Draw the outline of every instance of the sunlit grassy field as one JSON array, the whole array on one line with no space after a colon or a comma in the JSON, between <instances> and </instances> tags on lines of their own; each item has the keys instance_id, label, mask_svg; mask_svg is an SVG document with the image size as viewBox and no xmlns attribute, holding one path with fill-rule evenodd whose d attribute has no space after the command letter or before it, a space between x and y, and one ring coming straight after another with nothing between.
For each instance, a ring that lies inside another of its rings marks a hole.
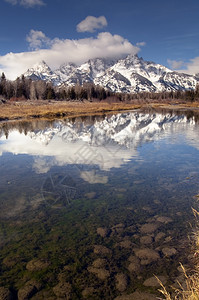
<instances>
[{"instance_id":1,"label":"sunlit grassy field","mask_svg":"<svg viewBox=\"0 0 199 300\"><path fill-rule=\"evenodd\" d=\"M142 106L138 104L116 103L111 103L111 104L104 102L100 103L80 102L68 102L56 101L50 102L40 101L32 102L26 101L28 102L19 102L3 104L0 107L0 119L4 120L7 119L11 120L21 118L52 118L70 116L75 116L92 114L105 113L111 111L127 110L140 108Z\"/></svg>"},{"instance_id":2,"label":"sunlit grassy field","mask_svg":"<svg viewBox=\"0 0 199 300\"><path fill-rule=\"evenodd\" d=\"M117 103L99 102L88 102L90 101L81 102L47 101L41 101L36 101L9 102L5 104L0 104L0 120L30 119L33 118L59 118L73 116L80 116L85 115L100 114L117 111L128 110L136 109L144 107L157 107L177 109L189 108L194 109L198 109L199 105L197 102L191 103L182 103L178 102L172 103L155 103L147 102L141 103L137 102L127 103L121 102Z\"/></svg>"}]
</instances>

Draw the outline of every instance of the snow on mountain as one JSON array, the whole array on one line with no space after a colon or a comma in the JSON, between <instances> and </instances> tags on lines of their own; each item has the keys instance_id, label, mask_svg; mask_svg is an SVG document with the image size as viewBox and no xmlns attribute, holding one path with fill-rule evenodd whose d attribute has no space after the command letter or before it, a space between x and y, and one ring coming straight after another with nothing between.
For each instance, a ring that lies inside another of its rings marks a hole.
<instances>
[{"instance_id":1,"label":"snow on mountain","mask_svg":"<svg viewBox=\"0 0 199 300\"><path fill-rule=\"evenodd\" d=\"M130 55L123 59L119 60L117 63L110 67L108 71L95 81L94 80L95 84L100 84L102 81L102 85L115 91L139 92L146 91L152 92L178 90L194 89L198 80L192 76L185 74L175 72L161 65L146 61L136 55ZM123 76L122 83L118 81L118 74L120 74L119 80L121 81L121 76ZM109 79L111 73L111 81Z\"/></svg>"},{"instance_id":2,"label":"snow on mountain","mask_svg":"<svg viewBox=\"0 0 199 300\"><path fill-rule=\"evenodd\" d=\"M153 62L149 62L145 61L141 58L140 58L136 55L130 55L126 57L126 58L119 61L112 67L112 69L120 73L124 76L130 79L131 79L132 74L138 74L152 82L152 83L158 81L160 77L166 73L170 72L171 71L167 68L158 64L154 64Z\"/></svg>"},{"instance_id":3,"label":"snow on mountain","mask_svg":"<svg viewBox=\"0 0 199 300\"><path fill-rule=\"evenodd\" d=\"M152 62L146 61L136 55L128 55L125 59L113 60L101 58L92 59L79 66L72 63L67 63L61 66L58 70L52 71L45 62L42 62L27 71L24 75L34 80L38 80L40 79L51 82L55 85L61 85L72 86L76 84L93 83L101 86L115 92L150 92L169 91L194 89L199 81L198 76L192 76L187 74L175 72L162 65Z\"/></svg>"},{"instance_id":4,"label":"snow on mountain","mask_svg":"<svg viewBox=\"0 0 199 300\"><path fill-rule=\"evenodd\" d=\"M55 71L55 74L60 77L60 82L66 82L70 77L72 73L74 73L77 67L75 64L71 63L68 63L61 65L60 68Z\"/></svg>"},{"instance_id":5,"label":"snow on mountain","mask_svg":"<svg viewBox=\"0 0 199 300\"><path fill-rule=\"evenodd\" d=\"M197 78L198 81L199 79L199 73L198 73L196 75L195 73L195 77Z\"/></svg>"},{"instance_id":6,"label":"snow on mountain","mask_svg":"<svg viewBox=\"0 0 199 300\"><path fill-rule=\"evenodd\" d=\"M70 85L78 84L82 85L84 83L89 82L93 82L95 78L96 78L102 75L109 67L113 65L115 61L106 59L102 59L98 58L97 59L93 59L79 66L74 65L76 64L71 63L67 63L61 66L59 69L55 70L55 74L58 75L61 80L61 82Z\"/></svg>"},{"instance_id":7,"label":"snow on mountain","mask_svg":"<svg viewBox=\"0 0 199 300\"><path fill-rule=\"evenodd\" d=\"M41 62L35 65L31 68L27 70L24 74L24 76L32 79L33 80L43 80L48 82L52 82L55 85L59 85L60 83L60 79L59 75L58 75L50 69L50 68L46 63L45 61L41 61Z\"/></svg>"}]
</instances>

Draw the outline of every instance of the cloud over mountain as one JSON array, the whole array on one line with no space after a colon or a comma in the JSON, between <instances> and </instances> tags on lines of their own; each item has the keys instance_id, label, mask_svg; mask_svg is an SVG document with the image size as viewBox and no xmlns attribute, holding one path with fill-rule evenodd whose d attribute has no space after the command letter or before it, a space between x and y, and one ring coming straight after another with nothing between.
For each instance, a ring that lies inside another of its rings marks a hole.
<instances>
[{"instance_id":1,"label":"cloud over mountain","mask_svg":"<svg viewBox=\"0 0 199 300\"><path fill-rule=\"evenodd\" d=\"M99 18L92 16L87 16L86 18L77 25L77 31L80 32L93 32L99 29L106 27L108 23L107 22L106 18L103 16L97 17Z\"/></svg>"},{"instance_id":2,"label":"cloud over mountain","mask_svg":"<svg viewBox=\"0 0 199 300\"><path fill-rule=\"evenodd\" d=\"M30 47L36 49L35 51L16 53L12 53L12 52L0 57L0 72L4 72L8 78L13 79L25 72L29 68L40 61L45 60L52 69L58 68L62 64L66 62L72 62L77 64L81 64L89 59L100 57L105 58L120 58L130 54L137 54L140 49L132 44L126 39L118 35L113 35L108 32L101 32L95 37L74 40L70 39L57 39L59 38L52 39L48 38L42 31L31 30L27 38ZM41 47L48 46L48 49L38 49Z\"/></svg>"}]
</instances>

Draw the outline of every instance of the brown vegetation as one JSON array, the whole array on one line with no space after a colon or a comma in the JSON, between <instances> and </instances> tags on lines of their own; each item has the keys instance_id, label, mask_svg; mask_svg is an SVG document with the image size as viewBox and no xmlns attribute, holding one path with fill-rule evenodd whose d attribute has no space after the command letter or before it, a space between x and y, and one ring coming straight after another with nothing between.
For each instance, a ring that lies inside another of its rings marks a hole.
<instances>
[{"instance_id":1,"label":"brown vegetation","mask_svg":"<svg viewBox=\"0 0 199 300\"><path fill-rule=\"evenodd\" d=\"M110 103L102 101L101 102L77 101L65 102L67 101L52 101L38 100L36 101L8 101L4 104L0 104L0 121L7 120L30 119L36 118L51 119L67 117L71 117L91 115L98 115L106 113L122 111L126 110L126 111L135 109L144 108L166 109L179 110L189 109L194 110L198 110L199 106L199 102L189 102L185 103L175 102L164 102L159 103L143 101L119 102L114 103Z\"/></svg>"},{"instance_id":2,"label":"brown vegetation","mask_svg":"<svg viewBox=\"0 0 199 300\"><path fill-rule=\"evenodd\" d=\"M127 110L136 109L142 106L137 104L119 103L111 103L111 104L104 102L99 103L81 102L73 102L53 101L49 102L45 101L26 101L24 102L8 102L5 104L0 105L0 120L12 120L22 118L28 119L31 118L58 118L70 116L76 116L105 113L113 111Z\"/></svg>"}]
</instances>

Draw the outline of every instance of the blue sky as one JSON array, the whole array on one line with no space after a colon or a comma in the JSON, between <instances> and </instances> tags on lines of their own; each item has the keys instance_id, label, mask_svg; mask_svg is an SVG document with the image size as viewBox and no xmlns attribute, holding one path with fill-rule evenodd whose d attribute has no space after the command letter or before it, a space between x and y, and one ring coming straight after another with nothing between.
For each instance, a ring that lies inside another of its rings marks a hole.
<instances>
[{"instance_id":1,"label":"blue sky","mask_svg":"<svg viewBox=\"0 0 199 300\"><path fill-rule=\"evenodd\" d=\"M43 59L54 69L65 62L72 61L78 64L88 59L96 56L117 57L122 57L130 53L140 55L146 60L154 61L171 68L181 70L193 74L199 72L199 0L169 0L165 1L155 0L113 0L1 0L0 5L1 18L0 37L0 72L4 71L8 78L14 79L28 68Z\"/></svg>"}]
</instances>

